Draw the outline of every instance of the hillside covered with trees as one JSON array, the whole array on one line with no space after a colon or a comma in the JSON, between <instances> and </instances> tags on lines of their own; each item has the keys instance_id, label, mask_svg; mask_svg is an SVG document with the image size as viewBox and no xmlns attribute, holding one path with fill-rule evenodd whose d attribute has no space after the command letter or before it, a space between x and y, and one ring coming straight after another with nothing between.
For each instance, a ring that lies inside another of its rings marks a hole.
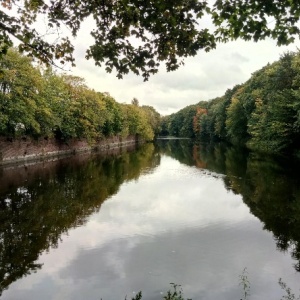
<instances>
[{"instance_id":1,"label":"hillside covered with trees","mask_svg":"<svg viewBox=\"0 0 300 300\"><path fill-rule=\"evenodd\" d=\"M251 149L273 153L280 153L299 152L300 140L300 53L289 52L282 55L279 61L269 64L252 74L251 78L243 84L237 85L231 89L226 91L225 95L208 101L202 101L194 105L186 107L178 112L163 118L161 134L182 137L198 138L204 141L217 140L227 141L233 144L244 145Z\"/></svg>"},{"instance_id":2,"label":"hillside covered with trees","mask_svg":"<svg viewBox=\"0 0 300 300\"><path fill-rule=\"evenodd\" d=\"M86 86L83 78L65 74L59 75L50 68L46 69L38 66L34 66L31 59L22 55L12 48L7 54L0 59L0 136L11 138L27 136L35 138L56 138L64 141L74 138L83 138L91 142L103 138L116 135L123 136L136 135L147 140L152 140L158 129L160 115L152 106L140 106L138 100L134 98L131 104L119 104L107 93L101 93L90 89Z\"/></svg>"}]
</instances>

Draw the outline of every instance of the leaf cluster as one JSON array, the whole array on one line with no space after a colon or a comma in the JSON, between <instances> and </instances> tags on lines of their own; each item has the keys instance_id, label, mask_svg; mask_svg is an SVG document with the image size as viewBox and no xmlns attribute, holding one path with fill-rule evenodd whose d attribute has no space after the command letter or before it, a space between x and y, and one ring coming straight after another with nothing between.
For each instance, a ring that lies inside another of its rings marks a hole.
<instances>
[{"instance_id":1,"label":"leaf cluster","mask_svg":"<svg viewBox=\"0 0 300 300\"><path fill-rule=\"evenodd\" d=\"M210 51L215 48L218 42L225 42L238 38L257 41L268 37L275 39L279 45L286 45L294 41L300 32L297 23L300 17L300 9L297 2L288 0L267 0L263 1L249 0L217 0L213 2L194 0L167 0L163 1L123 0L112 1L108 0L76 1L64 0L55 1L31 0L6 0L1 2L0 19L0 55L4 55L14 39L19 41L19 50L39 59L47 64L66 63L75 64L74 55L74 47L71 40L77 36L83 22L87 20L93 20L94 25L90 33L94 40L93 44L86 49L86 59L94 59L96 66L104 66L107 72L115 70L119 79L129 72L143 76L144 80L148 80L149 76L158 72L160 64L164 63L167 71L175 70L184 63L184 57L193 56L200 50ZM51 42L38 29L38 22L42 17L45 21L47 28L57 33L55 41ZM214 25L210 27L201 26L204 16ZM60 30L66 26L71 34L65 34Z\"/></svg>"}]
</instances>

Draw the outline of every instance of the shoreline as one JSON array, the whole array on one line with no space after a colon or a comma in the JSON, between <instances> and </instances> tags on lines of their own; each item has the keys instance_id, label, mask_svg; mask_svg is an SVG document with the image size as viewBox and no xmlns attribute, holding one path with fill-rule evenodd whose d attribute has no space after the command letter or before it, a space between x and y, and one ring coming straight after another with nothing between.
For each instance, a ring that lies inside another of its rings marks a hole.
<instances>
[{"instance_id":1,"label":"shoreline","mask_svg":"<svg viewBox=\"0 0 300 300\"><path fill-rule=\"evenodd\" d=\"M0 167L22 163L32 163L40 161L54 160L59 158L82 153L93 152L103 152L124 147L131 145L142 143L144 141L135 136L129 136L125 138L117 136L103 139L91 144L86 140L71 140L67 142L64 142L53 139L44 139L36 140L26 137L10 140L4 137L0 137Z\"/></svg>"}]
</instances>

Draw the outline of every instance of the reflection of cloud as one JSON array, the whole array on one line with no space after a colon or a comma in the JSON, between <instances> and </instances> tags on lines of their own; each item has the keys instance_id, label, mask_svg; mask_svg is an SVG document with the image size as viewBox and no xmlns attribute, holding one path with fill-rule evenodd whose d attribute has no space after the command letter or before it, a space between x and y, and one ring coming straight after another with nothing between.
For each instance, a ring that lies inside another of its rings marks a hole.
<instances>
[{"instance_id":1,"label":"reflection of cloud","mask_svg":"<svg viewBox=\"0 0 300 300\"><path fill-rule=\"evenodd\" d=\"M170 282L180 283L187 297L194 299L204 299L208 300L225 299L238 299L242 294L242 289L239 285L239 278L245 266L247 266L252 288L251 299L269 299L270 294L280 295L280 289L277 283L278 273L282 272L282 263L279 253L273 251L272 239L268 233L262 231L258 234L260 224L253 219L245 222L240 222L235 230L226 227L224 223L216 224L202 228L188 228L178 231L170 231L151 237L143 236L117 239L96 249L81 249L74 261L60 271L58 277L61 284L59 290L63 288L69 290L69 299L82 299L82 293L88 291L93 299L99 297L103 299L121 299L135 291L142 290L146 299L161 299L160 293L167 291ZM68 286L68 282L72 282L73 286ZM255 257L255 265L253 265L253 257ZM255 287L259 287L259 293Z\"/></svg>"},{"instance_id":2,"label":"reflection of cloud","mask_svg":"<svg viewBox=\"0 0 300 300\"><path fill-rule=\"evenodd\" d=\"M193 299L217 300L222 299L239 299L242 290L238 285L238 277L247 266L252 287L251 300L270 299L269 295L280 295L280 289L277 283L278 278L288 276L290 287L298 286L296 280L290 256L277 252L271 233L262 230L260 222L250 214L247 206L243 204L240 196L226 190L222 178L209 176L199 169L182 165L170 157L162 156L161 163L154 173L145 174L136 181L127 182L120 187L119 193L103 204L99 213L92 215L86 225L69 231L69 236L65 236L58 249L52 249L49 254L42 255L39 262L44 262L44 268L37 273L12 284L11 288L3 296L4 300L12 299L17 295L22 295L22 299L45 299L43 290L45 286L52 288L53 292L47 299L111 299L124 299L126 294L131 297L132 293L142 289L144 293L143 299L162 299L161 292L165 292L171 282L182 284L186 296Z\"/></svg>"}]
</instances>

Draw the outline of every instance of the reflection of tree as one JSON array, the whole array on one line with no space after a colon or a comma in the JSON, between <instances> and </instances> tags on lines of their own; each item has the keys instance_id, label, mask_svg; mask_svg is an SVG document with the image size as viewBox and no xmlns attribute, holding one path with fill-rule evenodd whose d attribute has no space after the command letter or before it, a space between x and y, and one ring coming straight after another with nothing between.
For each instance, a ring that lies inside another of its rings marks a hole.
<instances>
[{"instance_id":1,"label":"reflection of tree","mask_svg":"<svg viewBox=\"0 0 300 300\"><path fill-rule=\"evenodd\" d=\"M182 149L185 144L181 140L180 149L180 156L176 152L164 151L165 154L171 155L183 163L192 164L201 168L205 168L211 171L224 174L224 181L226 188L242 195L244 201L249 207L252 213L262 221L266 230L272 231L278 249L282 251L290 251L292 256L297 262L295 265L296 270L300 272L300 189L299 162L291 161L287 159L250 153L240 148L230 147L223 144L197 144L193 146L193 152L190 150L190 154L186 158L182 158L182 155L187 152ZM190 143L185 145L186 149L192 149ZM164 145L165 150L172 146Z\"/></svg>"},{"instance_id":2,"label":"reflection of tree","mask_svg":"<svg viewBox=\"0 0 300 300\"><path fill-rule=\"evenodd\" d=\"M189 139L160 139L162 140L157 140L157 145L158 143L160 152L172 157L179 161L188 165L194 165L192 150L193 145L193 141Z\"/></svg>"},{"instance_id":3,"label":"reflection of tree","mask_svg":"<svg viewBox=\"0 0 300 300\"><path fill-rule=\"evenodd\" d=\"M300 178L296 171L298 166L293 166L288 162L278 162L271 158L264 160L252 154L248 160L247 175L246 173L247 183L241 191L245 202L250 208L252 213L265 223L264 228L273 232L278 249L285 251L290 250L293 258L297 260L295 267L297 271L300 271Z\"/></svg>"},{"instance_id":4,"label":"reflection of tree","mask_svg":"<svg viewBox=\"0 0 300 300\"><path fill-rule=\"evenodd\" d=\"M19 169L11 171L3 171L0 175L1 186L0 195L0 293L17 279L41 267L36 262L41 252L57 246L62 233L66 233L69 228L80 226L85 223L87 218L90 214L99 210L103 201L118 191L119 186L125 181L137 179L143 171L156 167L159 163L159 156L155 154L153 145L146 145L137 151L131 153L127 152L113 157L88 157L84 160L80 157L65 161L60 161L49 165L45 164L39 169L35 166L24 170L25 176L18 176ZM15 175L16 181L11 180Z\"/></svg>"}]
</instances>

